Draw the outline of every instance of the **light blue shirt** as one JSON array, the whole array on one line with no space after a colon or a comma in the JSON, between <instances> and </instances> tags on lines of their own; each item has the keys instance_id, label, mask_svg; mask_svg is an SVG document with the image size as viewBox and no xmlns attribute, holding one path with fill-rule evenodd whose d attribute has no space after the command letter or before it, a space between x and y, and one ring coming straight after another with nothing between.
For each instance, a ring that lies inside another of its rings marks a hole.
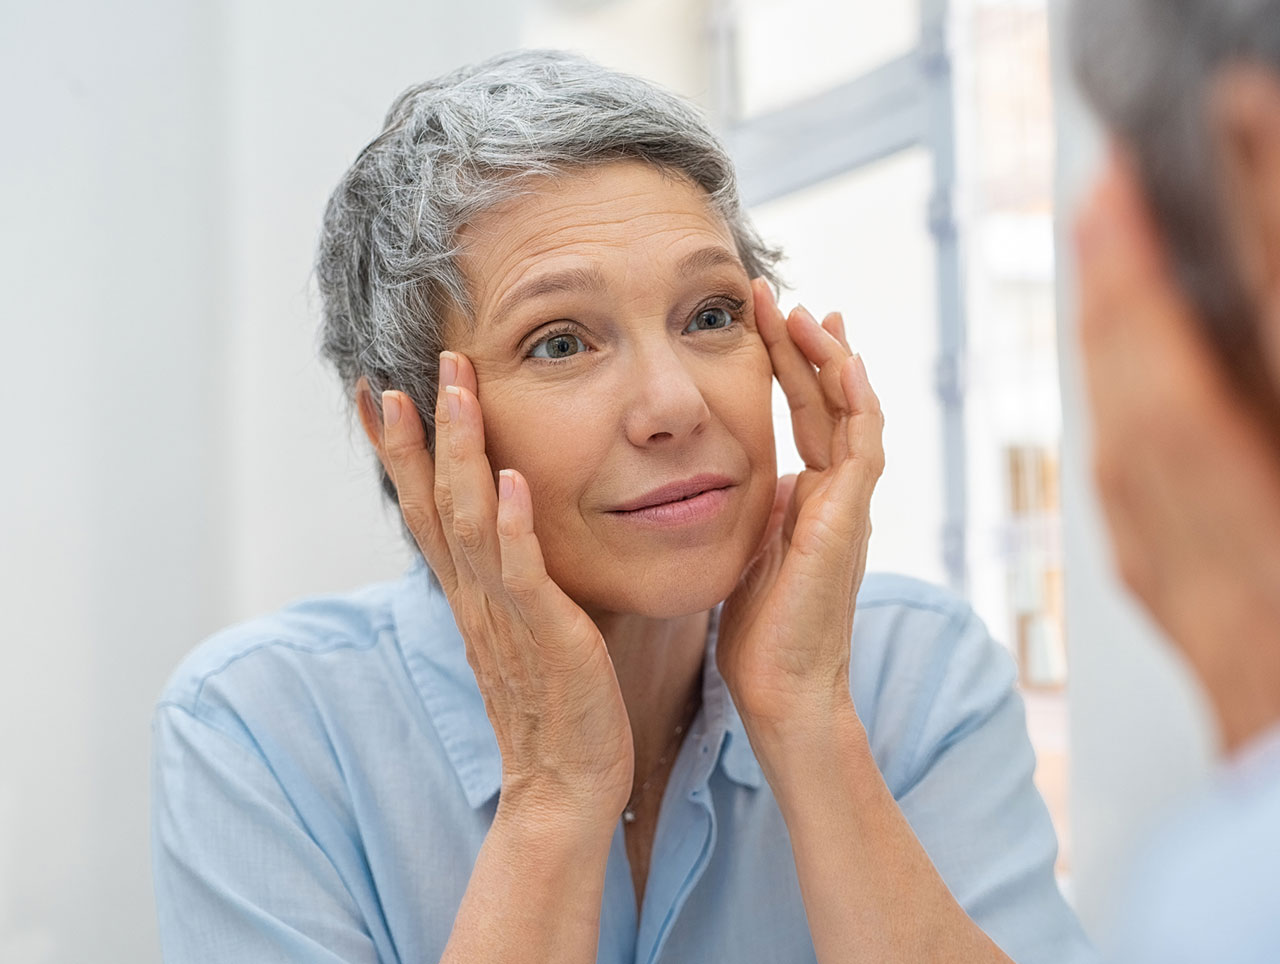
<instances>
[{"instance_id":1,"label":"light blue shirt","mask_svg":"<svg viewBox=\"0 0 1280 964\"><path fill-rule=\"evenodd\" d=\"M1117 939L1112 955L1117 964L1277 964L1280 960L1280 726L1253 741L1232 760L1224 764L1210 785L1157 833L1133 872L1117 923Z\"/></svg>"},{"instance_id":2,"label":"light blue shirt","mask_svg":"<svg viewBox=\"0 0 1280 964\"><path fill-rule=\"evenodd\" d=\"M167 962L435 962L441 955L495 809L502 771L499 751L451 612L420 564L401 579L344 595L307 600L213 636L183 662L164 690L154 721L153 854L161 939ZM1092 950L1054 883L1057 841L1046 809L1032 782L1034 762L1011 660L962 601L904 577L868 576L860 595L852 644L852 694L887 784L952 892L977 923L1019 964L1093 961ZM600 964L665 961L802 964L815 961L786 827L715 663L713 637L705 657L703 705L680 752L662 802L642 909L638 913L619 820L607 865L598 950Z\"/></svg>"}]
</instances>

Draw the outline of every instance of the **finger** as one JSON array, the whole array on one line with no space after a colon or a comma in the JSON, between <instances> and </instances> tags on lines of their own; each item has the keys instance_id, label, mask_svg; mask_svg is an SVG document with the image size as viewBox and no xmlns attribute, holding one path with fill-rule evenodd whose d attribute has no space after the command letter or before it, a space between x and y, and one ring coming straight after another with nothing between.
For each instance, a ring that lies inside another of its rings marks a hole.
<instances>
[{"instance_id":1,"label":"finger","mask_svg":"<svg viewBox=\"0 0 1280 964\"><path fill-rule=\"evenodd\" d=\"M442 528L460 568L463 561L487 591L494 592L501 587L501 564L496 532L497 495L492 471L486 454L483 421L478 399L468 388L455 384L446 388L445 403L449 418L448 433L444 446L437 446L437 462L447 465L448 502L451 509L449 523Z\"/></svg>"},{"instance_id":2,"label":"finger","mask_svg":"<svg viewBox=\"0 0 1280 964\"><path fill-rule=\"evenodd\" d=\"M797 476L789 473L778 480L772 509L761 540L753 554L753 558L760 553L782 528L792 501L796 486Z\"/></svg>"},{"instance_id":3,"label":"finger","mask_svg":"<svg viewBox=\"0 0 1280 964\"><path fill-rule=\"evenodd\" d=\"M425 431L415 403L404 392L386 390L382 395L383 429L383 449L405 522L431 568L447 592L455 582L455 572L450 551L442 530L433 494L435 472L432 458L426 447Z\"/></svg>"},{"instance_id":4,"label":"finger","mask_svg":"<svg viewBox=\"0 0 1280 964\"><path fill-rule=\"evenodd\" d=\"M435 470L433 490L433 499L443 534L456 568L461 560L457 573L461 576L470 575L470 566L455 554L450 533L454 513L452 484L450 478L451 460L446 457L449 447L450 431L452 419L448 402L448 389L457 383L457 357L453 352L441 352L439 366L439 375L435 408Z\"/></svg>"},{"instance_id":5,"label":"finger","mask_svg":"<svg viewBox=\"0 0 1280 964\"><path fill-rule=\"evenodd\" d=\"M478 580L488 592L497 588L499 570L494 523L496 496L484 449L483 424L477 399L466 383L474 386L474 372L465 356L447 350L440 355L440 379L436 409L436 471L433 495L442 530L459 580Z\"/></svg>"},{"instance_id":6,"label":"finger","mask_svg":"<svg viewBox=\"0 0 1280 964\"><path fill-rule=\"evenodd\" d=\"M814 370L790 336L786 322L767 283L758 278L753 284L757 327L769 353L774 373L788 402L797 449L807 466L821 467L827 464L831 423L820 424L827 416L826 408Z\"/></svg>"},{"instance_id":7,"label":"finger","mask_svg":"<svg viewBox=\"0 0 1280 964\"><path fill-rule=\"evenodd\" d=\"M800 306L795 309L787 319L787 329L811 366L816 366L818 370L817 376L824 400L832 415L838 415L848 410L847 402L841 384L841 369L851 353L831 332L821 326L807 309Z\"/></svg>"},{"instance_id":8,"label":"finger","mask_svg":"<svg viewBox=\"0 0 1280 964\"><path fill-rule=\"evenodd\" d=\"M532 627L538 626L544 619L550 605L563 595L547 574L543 555L533 525L532 497L526 480L517 470L505 469L499 474L497 518L496 528L500 552L502 585L507 596L515 606L522 619Z\"/></svg>"},{"instance_id":9,"label":"finger","mask_svg":"<svg viewBox=\"0 0 1280 964\"><path fill-rule=\"evenodd\" d=\"M845 349L851 353L848 341L842 314L839 312L831 312L826 315L822 322L822 327L834 336L842 345Z\"/></svg>"},{"instance_id":10,"label":"finger","mask_svg":"<svg viewBox=\"0 0 1280 964\"><path fill-rule=\"evenodd\" d=\"M846 461L851 461L856 467L850 493L855 513L869 516L871 499L876 485L884 470L885 460L883 441L884 417L879 400L870 383L862 356L854 354L843 370L842 387L851 409L845 427L847 443Z\"/></svg>"},{"instance_id":11,"label":"finger","mask_svg":"<svg viewBox=\"0 0 1280 964\"><path fill-rule=\"evenodd\" d=\"M464 354L456 352L443 353L452 356L456 366L455 384L465 389L478 398L480 393L474 367L470 361L469 357Z\"/></svg>"}]
</instances>

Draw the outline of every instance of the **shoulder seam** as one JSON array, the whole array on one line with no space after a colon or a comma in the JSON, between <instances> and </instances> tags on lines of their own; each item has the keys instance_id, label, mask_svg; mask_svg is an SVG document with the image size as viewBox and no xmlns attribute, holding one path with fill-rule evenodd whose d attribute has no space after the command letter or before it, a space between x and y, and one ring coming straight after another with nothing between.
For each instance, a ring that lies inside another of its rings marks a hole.
<instances>
[{"instance_id":1,"label":"shoulder seam","mask_svg":"<svg viewBox=\"0 0 1280 964\"><path fill-rule=\"evenodd\" d=\"M303 645L289 639L278 636L261 640L225 659L222 664L206 672L199 677L199 683L191 698L192 708L199 706L205 686L210 680L226 671L232 666L243 659L268 648L281 647L303 654L324 654L346 647L358 650L372 649L391 624L384 623L374 626L368 642L354 640L349 636L336 634L322 638L318 645ZM179 700L163 699L156 704L182 706ZM190 709L191 714L195 716L194 709Z\"/></svg>"},{"instance_id":2,"label":"shoulder seam","mask_svg":"<svg viewBox=\"0 0 1280 964\"><path fill-rule=\"evenodd\" d=\"M966 607L954 602L946 603L929 601L903 596L884 596L870 598L858 601L857 608L869 608L887 606L903 606L932 612L942 615L953 617L965 611Z\"/></svg>"}]
</instances>

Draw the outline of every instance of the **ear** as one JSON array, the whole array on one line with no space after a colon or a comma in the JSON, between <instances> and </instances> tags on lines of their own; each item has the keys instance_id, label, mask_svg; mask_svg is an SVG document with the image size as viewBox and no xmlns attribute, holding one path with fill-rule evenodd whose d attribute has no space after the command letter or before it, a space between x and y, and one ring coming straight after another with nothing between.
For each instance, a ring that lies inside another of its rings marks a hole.
<instances>
[{"instance_id":1,"label":"ear","mask_svg":"<svg viewBox=\"0 0 1280 964\"><path fill-rule=\"evenodd\" d=\"M391 474L383 442L383 424L381 407L375 399L373 391L365 377L361 376L355 387L355 396L358 414L366 435L377 454L385 472Z\"/></svg>"},{"instance_id":2,"label":"ear","mask_svg":"<svg viewBox=\"0 0 1280 964\"><path fill-rule=\"evenodd\" d=\"M1261 337L1273 383L1280 390L1280 73L1259 65L1240 65L1227 68L1214 85L1210 108L1218 155L1225 178L1226 201L1241 278L1258 310L1258 321L1263 327Z\"/></svg>"}]
</instances>

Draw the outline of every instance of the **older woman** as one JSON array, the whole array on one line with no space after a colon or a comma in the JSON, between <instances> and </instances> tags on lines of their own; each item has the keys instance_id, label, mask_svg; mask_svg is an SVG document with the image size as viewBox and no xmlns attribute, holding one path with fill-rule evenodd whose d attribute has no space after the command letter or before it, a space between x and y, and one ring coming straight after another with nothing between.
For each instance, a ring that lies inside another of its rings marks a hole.
<instances>
[{"instance_id":1,"label":"older woman","mask_svg":"<svg viewBox=\"0 0 1280 964\"><path fill-rule=\"evenodd\" d=\"M1079 216L1082 343L1087 364L1099 489L1122 576L1200 681L1218 727L1225 760L1195 800L1147 841L1115 918L1115 960L1131 964L1207 961L1235 964L1280 961L1280 485L1280 0L1082 0L1075 5L1074 56L1079 78L1116 144Z\"/></svg>"},{"instance_id":2,"label":"older woman","mask_svg":"<svg viewBox=\"0 0 1280 964\"><path fill-rule=\"evenodd\" d=\"M423 562L398 581L300 604L211 638L175 673L158 710L155 740L155 862L163 944L171 961L1007 961L1080 962L1091 954L1052 877L1057 842L1031 778L1034 763L1008 657L960 601L904 578L863 577L870 498L882 464L880 407L837 314L820 323L800 307L784 317L768 287L774 261L741 212L729 158L689 106L648 84L563 55L528 53L499 58L405 92L330 200L319 256L326 353L342 376ZM769 399L775 375L789 397L804 473L777 481Z\"/></svg>"}]
</instances>

